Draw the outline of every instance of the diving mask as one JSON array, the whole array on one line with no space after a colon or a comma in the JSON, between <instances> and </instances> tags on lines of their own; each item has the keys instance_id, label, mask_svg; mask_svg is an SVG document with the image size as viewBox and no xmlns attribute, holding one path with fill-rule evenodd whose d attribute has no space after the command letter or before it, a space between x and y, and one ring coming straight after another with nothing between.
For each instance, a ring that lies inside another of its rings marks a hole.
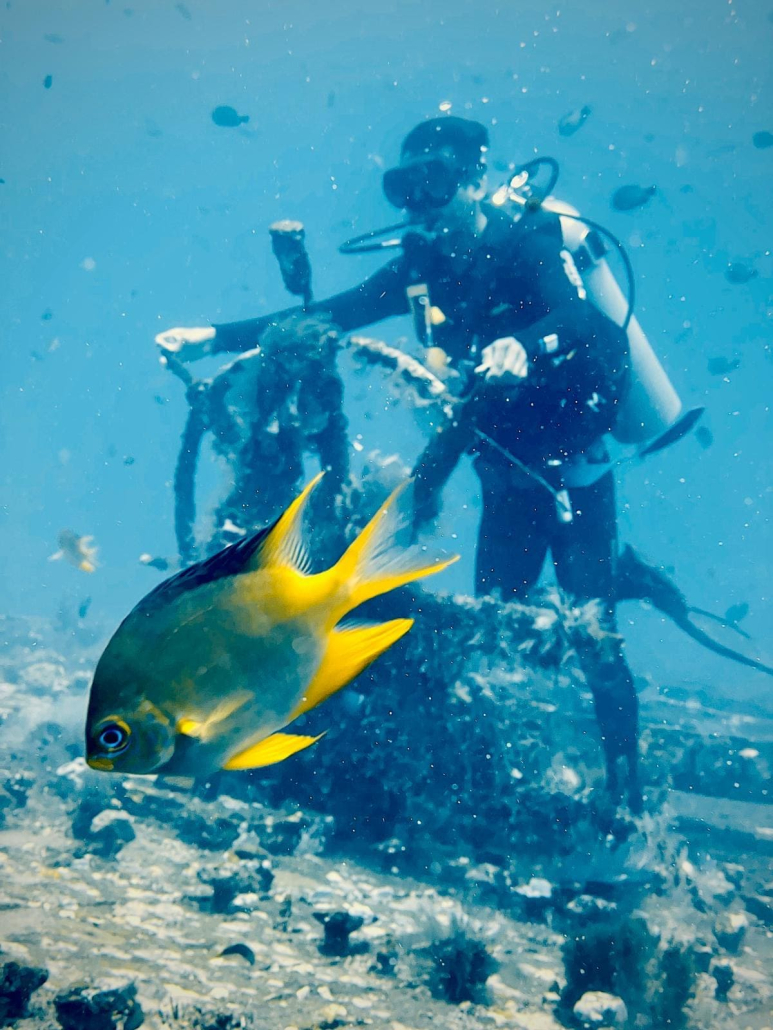
<instances>
[{"instance_id":1,"label":"diving mask","mask_svg":"<svg viewBox=\"0 0 773 1030\"><path fill-rule=\"evenodd\" d=\"M442 208L451 201L462 183L462 175L455 163L438 156L423 156L415 160L386 171L383 177L383 187L386 198L396 208L417 212Z\"/></svg>"}]
</instances>

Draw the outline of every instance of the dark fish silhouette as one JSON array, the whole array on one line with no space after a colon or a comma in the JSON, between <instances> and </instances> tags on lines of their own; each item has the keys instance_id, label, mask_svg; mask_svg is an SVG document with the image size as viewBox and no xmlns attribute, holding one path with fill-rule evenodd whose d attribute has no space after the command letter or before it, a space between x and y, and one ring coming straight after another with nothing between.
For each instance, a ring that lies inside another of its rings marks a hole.
<instances>
[{"instance_id":1,"label":"dark fish silhouette","mask_svg":"<svg viewBox=\"0 0 773 1030\"><path fill-rule=\"evenodd\" d=\"M644 187L634 184L619 187L613 194L611 200L611 204L614 209L621 211L628 211L633 210L646 204L657 191L655 186Z\"/></svg>"},{"instance_id":2,"label":"dark fish silhouette","mask_svg":"<svg viewBox=\"0 0 773 1030\"><path fill-rule=\"evenodd\" d=\"M189 21L191 21L192 17L191 13L187 7L182 3L175 4L175 8L180 14L184 18Z\"/></svg>"},{"instance_id":3,"label":"dark fish silhouette","mask_svg":"<svg viewBox=\"0 0 773 1030\"><path fill-rule=\"evenodd\" d=\"M89 596L84 599L81 603L78 608L78 617L82 620L86 618L92 602L92 598Z\"/></svg>"},{"instance_id":4,"label":"dark fish silhouette","mask_svg":"<svg viewBox=\"0 0 773 1030\"><path fill-rule=\"evenodd\" d=\"M45 76L43 81L43 85L45 89L51 89L53 79L51 73Z\"/></svg>"},{"instance_id":5,"label":"dark fish silhouette","mask_svg":"<svg viewBox=\"0 0 773 1030\"><path fill-rule=\"evenodd\" d=\"M568 137L574 134L581 128L591 113L591 108L585 104L582 108L575 109L562 117L558 124L558 131L561 136Z\"/></svg>"},{"instance_id":6,"label":"dark fish silhouette","mask_svg":"<svg viewBox=\"0 0 773 1030\"><path fill-rule=\"evenodd\" d=\"M773 133L766 131L760 131L753 134L752 141L755 148L760 149L765 149L773 147Z\"/></svg>"},{"instance_id":7,"label":"dark fish silhouette","mask_svg":"<svg viewBox=\"0 0 773 1030\"><path fill-rule=\"evenodd\" d=\"M728 282L735 285L742 285L747 283L758 276L758 271L745 263L739 262L735 262L729 264L725 272L725 277Z\"/></svg>"},{"instance_id":8,"label":"dark fish silhouette","mask_svg":"<svg viewBox=\"0 0 773 1030\"><path fill-rule=\"evenodd\" d=\"M232 106L222 105L215 108L211 113L211 117L214 124L220 127L237 127L249 121L249 116L239 114Z\"/></svg>"},{"instance_id":9,"label":"dark fish silhouette","mask_svg":"<svg viewBox=\"0 0 773 1030\"><path fill-rule=\"evenodd\" d=\"M220 956L224 957L232 955L236 955L244 959L252 967L255 963L255 955L253 951L248 945L241 943L228 946L220 952Z\"/></svg>"},{"instance_id":10,"label":"dark fish silhouette","mask_svg":"<svg viewBox=\"0 0 773 1030\"><path fill-rule=\"evenodd\" d=\"M707 365L707 369L710 375L715 376L722 376L727 375L735 371L739 368L741 363L739 359L730 360L724 356L719 356L709 359Z\"/></svg>"},{"instance_id":11,"label":"dark fish silhouette","mask_svg":"<svg viewBox=\"0 0 773 1030\"><path fill-rule=\"evenodd\" d=\"M172 564L168 559L161 557L154 557L147 553L140 555L139 560L142 564L160 571L167 571L171 568Z\"/></svg>"},{"instance_id":12,"label":"dark fish silhouette","mask_svg":"<svg viewBox=\"0 0 773 1030\"><path fill-rule=\"evenodd\" d=\"M711 447L714 441L713 435L708 428L701 426L695 431L695 437L699 444L703 449L707 449Z\"/></svg>"},{"instance_id":13,"label":"dark fish silhouette","mask_svg":"<svg viewBox=\"0 0 773 1030\"><path fill-rule=\"evenodd\" d=\"M730 623L736 624L746 618L749 612L749 607L748 603L739 603L730 606L727 610L724 617Z\"/></svg>"}]
</instances>

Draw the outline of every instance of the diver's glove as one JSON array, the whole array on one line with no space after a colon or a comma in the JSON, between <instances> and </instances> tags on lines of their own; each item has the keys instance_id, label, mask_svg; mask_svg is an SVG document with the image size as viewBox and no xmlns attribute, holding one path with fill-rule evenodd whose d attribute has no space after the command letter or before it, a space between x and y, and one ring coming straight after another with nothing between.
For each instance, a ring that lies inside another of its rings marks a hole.
<instances>
[{"instance_id":1,"label":"diver's glove","mask_svg":"<svg viewBox=\"0 0 773 1030\"><path fill-rule=\"evenodd\" d=\"M492 385L510 386L523 380L528 375L529 358L525 348L515 337L504 337L496 340L484 348L481 355L482 361L475 369L475 373L484 375L487 384Z\"/></svg>"},{"instance_id":2,"label":"diver's glove","mask_svg":"<svg viewBox=\"0 0 773 1030\"><path fill-rule=\"evenodd\" d=\"M214 327L177 327L165 331L155 336L155 343L164 351L174 355L182 362L197 360L212 353L216 332Z\"/></svg>"}]
</instances>

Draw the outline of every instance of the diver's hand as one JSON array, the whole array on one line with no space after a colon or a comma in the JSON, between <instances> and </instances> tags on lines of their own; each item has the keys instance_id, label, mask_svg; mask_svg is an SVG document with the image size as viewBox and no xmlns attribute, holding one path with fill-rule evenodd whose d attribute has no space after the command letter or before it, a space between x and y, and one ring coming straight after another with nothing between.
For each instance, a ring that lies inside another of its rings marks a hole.
<instances>
[{"instance_id":1,"label":"diver's hand","mask_svg":"<svg viewBox=\"0 0 773 1030\"><path fill-rule=\"evenodd\" d=\"M486 383L493 385L510 386L523 380L528 374L529 359L526 350L520 342L513 337L504 337L496 340L485 348L481 355L481 363L475 368L475 372L484 375Z\"/></svg>"},{"instance_id":2,"label":"diver's hand","mask_svg":"<svg viewBox=\"0 0 773 1030\"><path fill-rule=\"evenodd\" d=\"M211 327L178 327L170 329L158 334L155 338L155 343L164 351L174 355L183 362L193 361L212 353L212 343L216 335L216 330Z\"/></svg>"}]
</instances>

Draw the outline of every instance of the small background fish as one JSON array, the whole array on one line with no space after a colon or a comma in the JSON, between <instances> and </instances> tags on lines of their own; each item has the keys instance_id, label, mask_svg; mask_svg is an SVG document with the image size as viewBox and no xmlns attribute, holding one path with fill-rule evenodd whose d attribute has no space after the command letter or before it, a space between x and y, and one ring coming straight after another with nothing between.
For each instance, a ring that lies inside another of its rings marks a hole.
<instances>
[{"instance_id":1,"label":"small background fish","mask_svg":"<svg viewBox=\"0 0 773 1030\"><path fill-rule=\"evenodd\" d=\"M644 187L634 184L619 187L613 194L611 200L611 204L614 209L620 211L630 211L645 205L657 191L656 186L650 186Z\"/></svg>"},{"instance_id":2,"label":"small background fish","mask_svg":"<svg viewBox=\"0 0 773 1030\"><path fill-rule=\"evenodd\" d=\"M561 136L566 137L571 136L579 130L591 114L591 110L590 106L585 105L580 108L574 110L563 116L558 123L558 131Z\"/></svg>"},{"instance_id":3,"label":"small background fish","mask_svg":"<svg viewBox=\"0 0 773 1030\"><path fill-rule=\"evenodd\" d=\"M249 116L245 115L239 115L237 111L232 107L227 105L220 105L211 111L211 118L215 125L222 127L228 127L233 128L249 122Z\"/></svg>"},{"instance_id":4,"label":"small background fish","mask_svg":"<svg viewBox=\"0 0 773 1030\"><path fill-rule=\"evenodd\" d=\"M758 271L754 268L744 262L734 262L729 264L725 272L725 277L728 282L734 285L743 285L747 283L758 276Z\"/></svg>"},{"instance_id":5,"label":"small background fish","mask_svg":"<svg viewBox=\"0 0 773 1030\"><path fill-rule=\"evenodd\" d=\"M65 529L60 532L58 539L59 550L49 557L49 561L55 561L64 558L71 564L82 571L90 573L94 572L97 566L96 559L98 548L92 544L93 536L80 536L70 529Z\"/></svg>"}]
</instances>

